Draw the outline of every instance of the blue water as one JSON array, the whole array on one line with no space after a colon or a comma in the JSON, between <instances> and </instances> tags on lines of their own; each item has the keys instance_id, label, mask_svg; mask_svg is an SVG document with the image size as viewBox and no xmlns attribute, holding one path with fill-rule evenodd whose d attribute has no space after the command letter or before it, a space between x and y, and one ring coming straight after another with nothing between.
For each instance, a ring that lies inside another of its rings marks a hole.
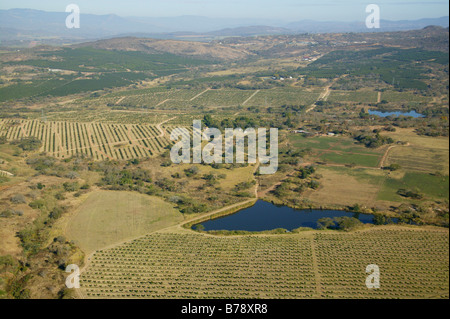
<instances>
[{"instance_id":1,"label":"blue water","mask_svg":"<svg viewBox=\"0 0 450 319\"><path fill-rule=\"evenodd\" d=\"M386 112L370 110L367 112L371 115L376 115L381 117L396 116L404 116L416 118L421 118L425 117L425 116L415 111L405 112L400 111L390 112L384 111Z\"/></svg>"},{"instance_id":2,"label":"blue water","mask_svg":"<svg viewBox=\"0 0 450 319\"><path fill-rule=\"evenodd\" d=\"M347 216L357 218L362 222L368 224L373 224L373 215L359 214L348 212L332 210L296 210L285 206L279 207L267 202L259 200L254 206L240 211L234 214L213 220L207 221L202 223L206 231L222 230L235 231L250 231L254 232L270 230L281 228L291 231L301 227L307 227L317 229L317 221L322 218L328 217L330 218ZM192 228L195 229L196 225Z\"/></svg>"}]
</instances>

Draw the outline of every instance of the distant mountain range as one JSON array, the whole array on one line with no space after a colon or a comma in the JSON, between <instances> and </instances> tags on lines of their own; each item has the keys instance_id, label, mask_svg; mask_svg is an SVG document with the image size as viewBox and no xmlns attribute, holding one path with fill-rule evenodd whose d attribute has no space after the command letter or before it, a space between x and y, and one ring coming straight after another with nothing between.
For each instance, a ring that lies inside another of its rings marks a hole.
<instances>
[{"instance_id":1,"label":"distant mountain range","mask_svg":"<svg viewBox=\"0 0 450 319\"><path fill-rule=\"evenodd\" d=\"M28 9L12 9L8 10L0 10L0 40L2 45L26 45L34 42L46 44L53 44L74 43L89 40L111 38L121 36L131 36L164 39L172 39L208 41L225 37L311 33L381 32L414 30L423 28L430 25L449 27L449 16L433 19L424 19L412 21L395 21L381 20L381 29L366 29L364 21L356 22L323 22L308 20L292 22L262 19L217 19L194 16L186 16L162 18L122 17L113 14L103 15L81 14L81 29L66 29L65 22L68 13L50 12Z\"/></svg>"}]
</instances>

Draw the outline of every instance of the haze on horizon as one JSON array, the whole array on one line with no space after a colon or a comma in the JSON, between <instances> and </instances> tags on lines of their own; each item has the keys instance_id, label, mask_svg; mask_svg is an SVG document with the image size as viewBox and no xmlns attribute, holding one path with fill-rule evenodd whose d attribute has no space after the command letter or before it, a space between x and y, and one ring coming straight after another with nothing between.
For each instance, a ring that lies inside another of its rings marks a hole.
<instances>
[{"instance_id":1,"label":"haze on horizon","mask_svg":"<svg viewBox=\"0 0 450 319\"><path fill-rule=\"evenodd\" d=\"M80 7L81 13L98 14L114 14L124 17L129 16L152 17L172 17L189 15L210 17L211 18L262 19L279 20L288 22L308 19L320 21L352 21L363 20L366 16L365 9L367 5L373 3L379 5L381 9L381 18L387 20L415 20L425 18L438 18L446 15L449 10L449 1L397 0L393 1L353 0L280 0L276 1L272 0L168 0L164 1L142 0L113 1L109 0L69 0L65 1L55 0L23 0L19 1L3 0L0 4L0 9L26 8L47 11L64 12L67 5L74 3Z\"/></svg>"}]
</instances>

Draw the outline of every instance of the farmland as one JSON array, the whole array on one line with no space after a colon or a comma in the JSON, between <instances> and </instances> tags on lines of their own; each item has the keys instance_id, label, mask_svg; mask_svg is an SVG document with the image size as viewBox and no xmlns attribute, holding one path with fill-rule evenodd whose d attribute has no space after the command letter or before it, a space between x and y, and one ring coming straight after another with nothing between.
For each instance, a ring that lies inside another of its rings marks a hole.
<instances>
[{"instance_id":1,"label":"farmland","mask_svg":"<svg viewBox=\"0 0 450 319\"><path fill-rule=\"evenodd\" d=\"M29 48L20 52L13 49L0 54L0 222L3 257L10 264L0 267L0 294L10 298L251 298L322 299L448 298L449 153L448 94L448 50L442 48L449 30L426 29L412 33L261 36L249 38L229 38L202 43L130 38L104 40L74 46ZM172 163L170 134L182 126L191 136L193 120L202 120L202 128L278 128L278 171L272 175L260 175L260 163ZM373 215L373 225L360 225L356 219L341 220L345 227L301 228L288 232L280 228L260 233L193 231L190 226L235 212L260 200L300 210L326 209ZM80 292L64 288L65 266L76 263L82 271ZM366 266L377 263L381 271L381 289L366 288ZM415 111L424 117L391 116L383 117L366 112L375 109L381 111Z\"/></svg>"},{"instance_id":2,"label":"farmland","mask_svg":"<svg viewBox=\"0 0 450 319\"><path fill-rule=\"evenodd\" d=\"M261 298L269 299L334 298L448 298L448 231L401 229L376 229L347 234L319 233L308 233L297 235L267 236L249 236L230 238L213 237L195 234L166 232L152 234L109 249L98 251L91 257L86 270L81 277L82 296L89 298ZM369 290L365 284L365 266L376 263L381 269L381 289Z\"/></svg>"},{"instance_id":3,"label":"farmland","mask_svg":"<svg viewBox=\"0 0 450 319\"><path fill-rule=\"evenodd\" d=\"M431 173L441 172L445 175L448 175L449 162L449 152L448 139L444 138L434 138L421 136L417 136L411 129L403 129L392 133L388 133L387 135L399 141L407 142L409 146L401 146L393 148L389 153L387 160L388 164L396 163L409 170L418 172Z\"/></svg>"},{"instance_id":4,"label":"farmland","mask_svg":"<svg viewBox=\"0 0 450 319\"><path fill-rule=\"evenodd\" d=\"M121 52L101 50L89 48L66 48L61 50L40 52L36 58L22 61L11 61L6 64L10 66L24 65L33 67L43 73L40 78L33 81L10 85L5 87L0 87L0 102L28 98L50 96L56 97L127 86L140 81L186 72L191 68L209 64L210 62L197 59L185 58L170 54L153 54L151 59L148 59L148 55L140 52ZM67 71L71 74L58 74ZM42 71L46 70L47 74Z\"/></svg>"},{"instance_id":5,"label":"farmland","mask_svg":"<svg viewBox=\"0 0 450 319\"><path fill-rule=\"evenodd\" d=\"M43 141L43 145L41 151L51 156L59 158L65 158L73 156L85 156L97 160L116 159L127 160L135 158L144 158L151 157L161 152L168 145L168 141L165 137L163 132L159 131L156 126L148 125L123 125L92 123L64 122L45 122L38 120L26 121L18 120L0 122L0 131L7 131L6 138L11 141L20 139L26 137L34 137Z\"/></svg>"},{"instance_id":6,"label":"farmland","mask_svg":"<svg viewBox=\"0 0 450 319\"><path fill-rule=\"evenodd\" d=\"M327 99L331 102L342 102L365 103L376 103L377 101L378 96L377 92L369 92L366 91L356 92L334 91L333 91L329 98Z\"/></svg>"}]
</instances>

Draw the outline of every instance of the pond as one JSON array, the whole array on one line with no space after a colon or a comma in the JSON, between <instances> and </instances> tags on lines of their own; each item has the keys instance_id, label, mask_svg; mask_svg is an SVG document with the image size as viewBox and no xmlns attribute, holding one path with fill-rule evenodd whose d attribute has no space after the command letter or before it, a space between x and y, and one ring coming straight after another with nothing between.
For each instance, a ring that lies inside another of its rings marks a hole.
<instances>
[{"instance_id":1,"label":"pond","mask_svg":"<svg viewBox=\"0 0 450 319\"><path fill-rule=\"evenodd\" d=\"M367 112L371 115L374 115L382 117L395 116L403 116L417 118L421 118L425 117L425 116L415 111L414 110L409 112L399 111L391 111L393 112L385 111L380 111L370 110Z\"/></svg>"},{"instance_id":2,"label":"pond","mask_svg":"<svg viewBox=\"0 0 450 319\"><path fill-rule=\"evenodd\" d=\"M204 227L204 231L217 231L221 230L234 231L246 231L255 232L278 229L279 228L287 229L289 231L302 227L307 227L317 229L317 221L322 218L329 217L327 218L343 217L345 216L358 218L362 223L369 224L373 224L374 215L361 214L357 214L349 212L333 210L297 210L284 206L279 206L260 200L254 206L240 211L234 214L201 223ZM192 229L196 229L196 224Z\"/></svg>"}]
</instances>

